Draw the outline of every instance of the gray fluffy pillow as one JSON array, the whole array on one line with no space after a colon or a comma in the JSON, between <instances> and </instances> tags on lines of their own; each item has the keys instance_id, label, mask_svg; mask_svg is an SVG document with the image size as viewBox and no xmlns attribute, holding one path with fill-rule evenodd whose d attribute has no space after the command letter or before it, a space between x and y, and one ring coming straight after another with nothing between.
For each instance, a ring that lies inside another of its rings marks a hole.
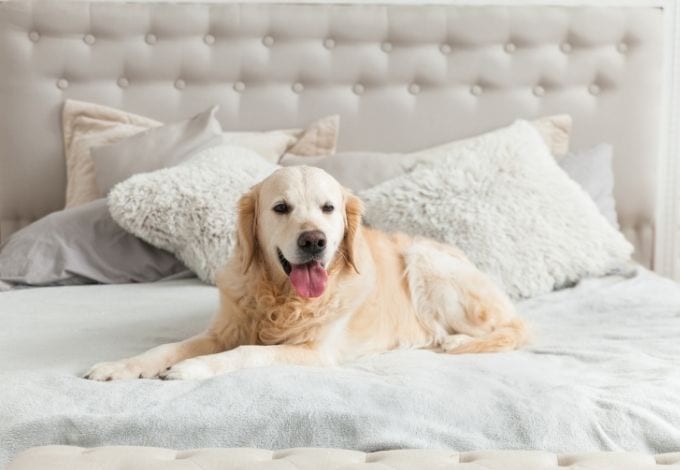
<instances>
[{"instance_id":1,"label":"gray fluffy pillow","mask_svg":"<svg viewBox=\"0 0 680 470\"><path fill-rule=\"evenodd\" d=\"M231 146L217 146L203 151L180 165L150 173L138 174L115 186L110 193L108 198L111 215L123 228L153 245L171 251L204 281L214 285L217 272L224 266L235 241L234 233L237 221L237 204L239 197L252 186L276 170L277 166L265 160L252 150Z\"/></svg>"},{"instance_id":2,"label":"gray fluffy pillow","mask_svg":"<svg viewBox=\"0 0 680 470\"><path fill-rule=\"evenodd\" d=\"M537 130L525 121L518 121L511 126L483 136L451 150L446 156L420 164L411 172L359 193L366 206L365 220L368 224L387 231L397 231L426 236L459 246L479 268L495 276L511 297L518 298L529 297L571 284L584 277L604 275L629 259L633 247L606 220L586 193L559 168Z\"/></svg>"}]
</instances>

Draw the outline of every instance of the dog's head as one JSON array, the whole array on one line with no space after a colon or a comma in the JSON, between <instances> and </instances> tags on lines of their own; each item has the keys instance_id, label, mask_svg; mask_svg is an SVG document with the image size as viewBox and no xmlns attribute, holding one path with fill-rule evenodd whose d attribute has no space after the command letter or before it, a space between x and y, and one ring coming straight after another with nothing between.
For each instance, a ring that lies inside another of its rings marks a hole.
<instances>
[{"instance_id":1,"label":"dog's head","mask_svg":"<svg viewBox=\"0 0 680 470\"><path fill-rule=\"evenodd\" d=\"M330 268L340 263L356 271L355 245L361 222L362 205L360 200L343 187L332 177L321 169L303 166L279 169L244 195L239 202L239 221L237 246L244 274L255 263L261 263L273 279L288 278L298 295L309 298L321 296L325 290Z\"/></svg>"}]
</instances>

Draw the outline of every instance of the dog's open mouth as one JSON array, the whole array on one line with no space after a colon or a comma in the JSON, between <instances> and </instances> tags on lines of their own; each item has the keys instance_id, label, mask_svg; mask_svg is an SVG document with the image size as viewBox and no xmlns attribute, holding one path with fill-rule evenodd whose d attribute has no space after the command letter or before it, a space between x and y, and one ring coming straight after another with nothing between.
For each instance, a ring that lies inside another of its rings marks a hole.
<instances>
[{"instance_id":1,"label":"dog's open mouth","mask_svg":"<svg viewBox=\"0 0 680 470\"><path fill-rule=\"evenodd\" d=\"M284 271L289 277L290 281L298 295L308 298L319 297L324 293L327 282L328 274L319 260L312 260L302 264L292 264L286 259L281 251L277 247L277 255Z\"/></svg>"}]
</instances>

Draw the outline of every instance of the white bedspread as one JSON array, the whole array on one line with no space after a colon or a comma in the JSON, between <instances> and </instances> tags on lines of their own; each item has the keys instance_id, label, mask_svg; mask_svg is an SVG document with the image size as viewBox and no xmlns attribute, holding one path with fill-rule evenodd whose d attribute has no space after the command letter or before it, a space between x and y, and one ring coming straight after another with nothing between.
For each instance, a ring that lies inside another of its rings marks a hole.
<instances>
[{"instance_id":1,"label":"white bedspread","mask_svg":"<svg viewBox=\"0 0 680 470\"><path fill-rule=\"evenodd\" d=\"M184 338L204 328L217 305L217 292L193 279L145 285L91 286L31 289L0 293L0 467L22 448L47 444L99 445L128 444L176 447L249 446L272 448L307 446L347 447L365 451L404 447L449 447L460 451L496 448L541 449L551 451L625 450L660 453L680 450L680 286L643 270L630 280L617 277L586 281L577 287L526 301L518 307L534 331L534 341L527 350L501 354L450 356L424 351L391 352L339 368L283 367L244 370L205 381L173 382L145 380L99 383L78 378L91 364L134 354L161 343Z\"/></svg>"}]
</instances>

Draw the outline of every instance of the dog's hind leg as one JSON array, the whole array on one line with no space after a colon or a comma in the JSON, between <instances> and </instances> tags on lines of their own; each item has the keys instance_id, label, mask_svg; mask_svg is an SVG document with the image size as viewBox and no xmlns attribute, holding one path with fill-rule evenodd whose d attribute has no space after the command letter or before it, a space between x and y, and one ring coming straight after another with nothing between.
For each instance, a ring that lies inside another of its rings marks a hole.
<instances>
[{"instance_id":1,"label":"dog's hind leg","mask_svg":"<svg viewBox=\"0 0 680 470\"><path fill-rule=\"evenodd\" d=\"M494 282L480 271L455 248L428 240L416 239L404 251L406 269L411 295L422 324L434 334L433 347L448 353L495 352L515 349L526 343L527 331L522 320L517 317L512 302Z\"/></svg>"}]
</instances>

